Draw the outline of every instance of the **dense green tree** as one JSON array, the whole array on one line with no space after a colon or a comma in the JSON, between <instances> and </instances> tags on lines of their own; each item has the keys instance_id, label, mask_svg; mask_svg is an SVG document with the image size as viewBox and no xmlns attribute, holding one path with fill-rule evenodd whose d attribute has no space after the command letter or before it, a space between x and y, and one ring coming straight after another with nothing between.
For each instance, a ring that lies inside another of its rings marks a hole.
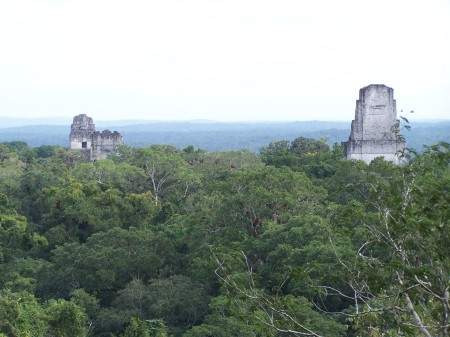
<instances>
[{"instance_id":1,"label":"dense green tree","mask_svg":"<svg viewBox=\"0 0 450 337\"><path fill-rule=\"evenodd\" d=\"M335 144L331 150L324 139L318 140L302 137L298 137L291 142L285 141L274 142L265 147L261 148L261 157L264 162L269 165L273 165L277 167L287 166L296 171L301 171L306 173L310 179L322 179L333 175L336 169L337 163L341 161L343 156L342 149L339 145Z\"/></svg>"},{"instance_id":2,"label":"dense green tree","mask_svg":"<svg viewBox=\"0 0 450 337\"><path fill-rule=\"evenodd\" d=\"M196 337L213 336L217 337L240 336L256 337L261 336L276 336L275 332L271 329L263 324L247 311L243 301L224 294L214 298L209 305L211 313L207 316L202 324L195 326L183 335L189 337Z\"/></svg>"},{"instance_id":3,"label":"dense green tree","mask_svg":"<svg viewBox=\"0 0 450 337\"><path fill-rule=\"evenodd\" d=\"M146 284L141 280L135 279L128 283L124 289L119 291L118 295L112 304L112 307L115 312L128 316L128 320L132 317L136 317L142 319L161 319L167 323L170 331L178 336L185 330L201 321L207 310L207 304L209 299L205 292L203 285L192 281L189 277L179 275L175 275L167 278L152 279Z\"/></svg>"},{"instance_id":4,"label":"dense green tree","mask_svg":"<svg viewBox=\"0 0 450 337\"><path fill-rule=\"evenodd\" d=\"M162 320L142 320L138 318L132 318L130 324L125 331L123 337L167 337L168 335L166 326Z\"/></svg>"},{"instance_id":5,"label":"dense green tree","mask_svg":"<svg viewBox=\"0 0 450 337\"><path fill-rule=\"evenodd\" d=\"M325 195L323 190L313 186L309 179L303 174L294 172L285 167L279 169L269 166L256 169L243 169L231 175L227 181L217 181L214 186L214 194L205 196L200 200L194 200L198 209L194 211L201 215L201 219L194 219L203 223L203 231L213 234L217 233L218 240L225 235L230 235L225 239L230 242L242 239L249 235L256 238L264 229L268 220L280 223L287 221L292 215L313 212L322 212L321 200Z\"/></svg>"},{"instance_id":6,"label":"dense green tree","mask_svg":"<svg viewBox=\"0 0 450 337\"><path fill-rule=\"evenodd\" d=\"M17 257L23 257L26 253L28 247L33 244L34 239L38 240L38 235L30 231L28 227L27 220L24 216L19 215L13 210L3 208L0 212L0 257L2 262L8 262ZM0 195L3 200L7 200L4 195Z\"/></svg>"},{"instance_id":7,"label":"dense green tree","mask_svg":"<svg viewBox=\"0 0 450 337\"><path fill-rule=\"evenodd\" d=\"M290 152L297 154L310 154L322 152L329 152L329 147L326 143L325 139L321 140L317 140L309 138L302 137L298 137L292 141L290 148Z\"/></svg>"},{"instance_id":8,"label":"dense green tree","mask_svg":"<svg viewBox=\"0 0 450 337\"><path fill-rule=\"evenodd\" d=\"M191 191L195 190L196 186L199 182L198 177L190 170L189 165L181 156L180 151L174 147L166 146L160 146L152 145L151 147L140 149L136 151L132 160L132 164L142 168L146 174L148 188L153 192L154 202L156 206L160 201L178 201L188 195Z\"/></svg>"},{"instance_id":9,"label":"dense green tree","mask_svg":"<svg viewBox=\"0 0 450 337\"><path fill-rule=\"evenodd\" d=\"M16 293L4 289L0 291L0 336L3 332L3 336L12 337L30 336L37 337L43 337L47 336L48 327L47 314L45 310L37 301L33 295L25 291Z\"/></svg>"},{"instance_id":10,"label":"dense green tree","mask_svg":"<svg viewBox=\"0 0 450 337\"><path fill-rule=\"evenodd\" d=\"M264 162L269 165L273 165L279 167L283 166L294 167L298 164L298 156L291 152L290 142L286 141L277 141L271 143L267 146L261 148L260 151L261 157Z\"/></svg>"},{"instance_id":11,"label":"dense green tree","mask_svg":"<svg viewBox=\"0 0 450 337\"><path fill-rule=\"evenodd\" d=\"M52 294L67 296L75 289L83 288L90 294L94 294L105 303L109 303L114 297L114 293L122 288L134 278L143 278L144 280L169 275L177 269L179 261L172 242L164 233L147 229L143 230L114 228L106 232L94 234L89 237L85 244L73 243L67 243L53 250L51 262L55 265L52 269L42 274L39 286L40 292L48 295Z\"/></svg>"},{"instance_id":12,"label":"dense green tree","mask_svg":"<svg viewBox=\"0 0 450 337\"><path fill-rule=\"evenodd\" d=\"M448 248L450 244L448 225L449 213L449 145L444 142L431 148L402 167L395 167L381 160L376 160L369 165L365 179L361 183L366 191L366 211L372 211L377 215L376 221L365 222L354 227L355 231L347 231L359 234L358 246L354 248L357 253L353 259L339 258L339 264L347 271L345 280L351 287L353 302L349 315L354 328L361 334L374 335L382 335L383 333L432 336L447 336L449 323L448 298L448 277L450 270Z\"/></svg>"},{"instance_id":13,"label":"dense green tree","mask_svg":"<svg viewBox=\"0 0 450 337\"><path fill-rule=\"evenodd\" d=\"M324 336L385 336L404 335L447 336L449 332L448 288L449 262L449 144L440 143L419 154L408 152L409 161L400 168L378 157L370 164L342 159L342 147L336 144L330 149L325 141L299 137L291 142L278 140L262 148L260 154L244 150L209 153L191 146L181 149L166 145L155 145L142 149L121 146L109 159L90 163L81 153L56 147L31 148L24 142L0 143L0 336L90 336L95 337L130 336L277 336L297 335Z\"/></svg>"},{"instance_id":14,"label":"dense green tree","mask_svg":"<svg viewBox=\"0 0 450 337\"><path fill-rule=\"evenodd\" d=\"M49 268L50 263L43 258L20 257L20 255L7 262L0 263L0 286L17 292L26 291L30 293L34 292L37 282L38 273ZM21 255L26 256L23 252Z\"/></svg>"},{"instance_id":15,"label":"dense green tree","mask_svg":"<svg viewBox=\"0 0 450 337\"><path fill-rule=\"evenodd\" d=\"M71 301L77 305L82 308L86 315L87 321L87 326L89 331L89 335L92 335L93 331L96 326L96 320L99 313L101 307L98 299L94 296L89 294L83 289L75 289L70 295Z\"/></svg>"},{"instance_id":16,"label":"dense green tree","mask_svg":"<svg viewBox=\"0 0 450 337\"><path fill-rule=\"evenodd\" d=\"M94 163L83 163L74 167L73 174L78 181L86 183L89 182L94 182L100 186L104 190L113 188L119 190L124 193L143 193L149 190L145 188L146 178L144 170L126 163L115 164L112 160L102 160Z\"/></svg>"},{"instance_id":17,"label":"dense green tree","mask_svg":"<svg viewBox=\"0 0 450 337\"><path fill-rule=\"evenodd\" d=\"M138 194L122 192L115 188L105 188L94 182L81 183L72 178L63 186L58 187L42 188L34 205L39 209L41 219L36 219L40 224L40 230L46 235L51 245L61 244L69 239L83 242L92 234L101 231L106 231L115 227L127 228L132 227L141 228L146 226L161 210L152 203L153 195L149 192Z\"/></svg>"},{"instance_id":18,"label":"dense green tree","mask_svg":"<svg viewBox=\"0 0 450 337\"><path fill-rule=\"evenodd\" d=\"M52 146L48 145L43 145L33 148L33 150L35 153L37 158L47 158L51 157L55 155L58 150L59 152L63 151L63 148L60 146L56 145Z\"/></svg>"},{"instance_id":19,"label":"dense green tree","mask_svg":"<svg viewBox=\"0 0 450 337\"><path fill-rule=\"evenodd\" d=\"M219 253L213 252L218 266L216 273L223 283L229 300L227 308L230 308L232 315L237 315L242 320L247 320L259 330L259 334L263 334L264 329L270 330L264 334L271 336L277 336L285 334L296 336L308 335L313 336L325 336L329 335L344 336L346 328L337 322L329 315L324 315L314 310L314 305L302 296L284 295L278 291L279 287L269 291L262 289L258 286L259 280L259 275L252 267L246 254L242 251L237 251L230 253Z\"/></svg>"},{"instance_id":20,"label":"dense green tree","mask_svg":"<svg viewBox=\"0 0 450 337\"><path fill-rule=\"evenodd\" d=\"M175 275L165 279L155 279L150 281L148 287L149 295L148 299L149 303L149 311L152 316L162 318L171 326L175 326L181 331L194 325L200 323L207 310L207 304L209 300L202 284L194 282L188 277L180 275Z\"/></svg>"},{"instance_id":21,"label":"dense green tree","mask_svg":"<svg viewBox=\"0 0 450 337\"><path fill-rule=\"evenodd\" d=\"M397 181L387 181L388 185L383 184L377 188L371 200L380 211L382 227L377 228L372 232L377 240L391 251L393 261L401 261L400 268L393 268L393 273L405 306L411 311L413 324L425 335L444 335L449 333L450 319L450 310L448 303L450 265L449 250L445 247L450 247L450 230L449 226L450 212L448 206L450 202L450 171L449 167L450 151L450 144L442 143L430 148L408 166L403 169ZM422 307L421 303L427 303L426 309ZM410 287L417 287L414 291Z\"/></svg>"},{"instance_id":22,"label":"dense green tree","mask_svg":"<svg viewBox=\"0 0 450 337\"><path fill-rule=\"evenodd\" d=\"M67 337L83 337L87 336L88 328L86 315L82 308L72 301L58 300L53 300L53 299L48 302L46 309L48 317L49 330L50 336Z\"/></svg>"},{"instance_id":23,"label":"dense green tree","mask_svg":"<svg viewBox=\"0 0 450 337\"><path fill-rule=\"evenodd\" d=\"M0 144L0 193L2 193L10 198L12 196L17 195L20 189L21 179L23 173L26 167L25 163L19 159L19 155L4 144ZM14 199L9 201L15 206L20 203Z\"/></svg>"},{"instance_id":24,"label":"dense green tree","mask_svg":"<svg viewBox=\"0 0 450 337\"><path fill-rule=\"evenodd\" d=\"M258 155L250 151L246 150L242 150L238 151L234 151L214 152L205 155L205 160L210 163L214 167L222 167L234 169L254 167L254 168L262 166L262 162Z\"/></svg>"},{"instance_id":25,"label":"dense green tree","mask_svg":"<svg viewBox=\"0 0 450 337\"><path fill-rule=\"evenodd\" d=\"M22 211L31 218L34 223L39 223L42 215L42 210L40 206L36 201L40 198L41 191L45 188L58 188L67 184L67 181L73 180L71 173L72 169L77 165L84 162L85 159L75 152L70 152L61 148L56 148L53 156L45 158L40 158L31 164L26 166L26 168L23 172L20 181L20 186L17 192L12 195L16 199L18 199L18 204Z\"/></svg>"}]
</instances>

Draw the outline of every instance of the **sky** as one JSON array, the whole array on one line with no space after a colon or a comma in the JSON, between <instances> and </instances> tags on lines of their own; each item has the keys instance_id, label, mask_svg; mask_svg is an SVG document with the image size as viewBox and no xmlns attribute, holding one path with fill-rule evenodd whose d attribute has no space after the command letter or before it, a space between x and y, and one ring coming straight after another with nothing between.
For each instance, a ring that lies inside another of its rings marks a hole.
<instances>
[{"instance_id":1,"label":"sky","mask_svg":"<svg viewBox=\"0 0 450 337\"><path fill-rule=\"evenodd\" d=\"M393 88L398 114L414 119L450 118L450 0L440 0L172 0L0 0L0 116L35 118L57 116L71 117L84 113L98 120L142 119L151 120L201 120L236 121L353 120L360 88L372 84L384 84ZM413 109L414 115L405 114Z\"/></svg>"}]
</instances>

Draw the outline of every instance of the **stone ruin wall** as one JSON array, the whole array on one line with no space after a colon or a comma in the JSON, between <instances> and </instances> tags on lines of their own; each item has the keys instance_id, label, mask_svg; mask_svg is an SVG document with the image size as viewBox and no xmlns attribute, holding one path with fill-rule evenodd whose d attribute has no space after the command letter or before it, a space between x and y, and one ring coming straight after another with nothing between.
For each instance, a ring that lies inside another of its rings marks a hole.
<instances>
[{"instance_id":1,"label":"stone ruin wall","mask_svg":"<svg viewBox=\"0 0 450 337\"><path fill-rule=\"evenodd\" d=\"M344 145L346 159L362 160L368 164L373 160L378 157L384 157L385 160L390 161L398 165L402 163L401 162L398 156L398 152L404 149L404 145L401 144L383 141L357 141L351 143L346 146Z\"/></svg>"},{"instance_id":2,"label":"stone ruin wall","mask_svg":"<svg viewBox=\"0 0 450 337\"><path fill-rule=\"evenodd\" d=\"M381 157L396 164L401 164L400 160L396 154L405 148L405 143L399 139L397 134L399 126L399 121L396 117L396 102L393 98L393 89L381 84L373 84L361 89L359 93L359 100L356 101L355 118L352 122L350 136L348 141L343 143L345 155L347 159L353 159L362 160L369 163L377 157Z\"/></svg>"},{"instance_id":3,"label":"stone ruin wall","mask_svg":"<svg viewBox=\"0 0 450 337\"><path fill-rule=\"evenodd\" d=\"M101 132L97 131L93 133L92 138L92 159L95 160L105 159L109 154L114 152L117 148L117 146L123 143L123 139L119 132L116 131L112 132L109 130L105 130Z\"/></svg>"},{"instance_id":4,"label":"stone ruin wall","mask_svg":"<svg viewBox=\"0 0 450 337\"><path fill-rule=\"evenodd\" d=\"M71 127L70 138L70 149L73 150L83 151L89 160L93 161L103 159L105 159L108 155L116 150L118 145L123 144L123 139L119 132L115 131L113 132L106 130L100 132L95 130L95 125L92 118L84 114L82 114L74 117Z\"/></svg>"},{"instance_id":5,"label":"stone ruin wall","mask_svg":"<svg viewBox=\"0 0 450 337\"><path fill-rule=\"evenodd\" d=\"M71 125L70 140L70 149L85 149L87 150L91 148L92 142L92 135L95 131L95 125L92 118L84 114L73 117L73 124Z\"/></svg>"}]
</instances>

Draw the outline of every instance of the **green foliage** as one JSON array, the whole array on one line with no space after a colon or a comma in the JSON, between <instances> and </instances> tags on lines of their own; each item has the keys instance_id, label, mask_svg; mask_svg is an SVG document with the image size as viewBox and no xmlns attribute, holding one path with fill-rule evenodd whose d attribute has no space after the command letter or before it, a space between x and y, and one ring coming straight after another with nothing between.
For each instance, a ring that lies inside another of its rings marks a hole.
<instances>
[{"instance_id":1,"label":"green foliage","mask_svg":"<svg viewBox=\"0 0 450 337\"><path fill-rule=\"evenodd\" d=\"M0 332L9 337L19 337L24 336L43 337L47 336L48 327L47 318L47 314L44 308L38 303L33 295L27 292L14 293L9 290L4 289L0 291Z\"/></svg>"},{"instance_id":2,"label":"green foliage","mask_svg":"<svg viewBox=\"0 0 450 337\"><path fill-rule=\"evenodd\" d=\"M449 170L449 146L445 142L429 149L422 155L416 157L403 167L392 167L381 161L374 161L369 166L364 184L367 191L367 208L373 210L378 217L377 221L366 222L357 228L359 233L365 232L365 241L361 241L355 259L346 263L348 281L353 284L354 294L361 302L353 308L355 326L369 334L375 334L384 331L402 331L406 334L415 335L420 332L426 335L446 335L445 328L448 324L448 307L442 304L448 290L448 278L450 267L447 248L450 244L448 224L449 214L449 192L450 187Z\"/></svg>"},{"instance_id":3,"label":"green foliage","mask_svg":"<svg viewBox=\"0 0 450 337\"><path fill-rule=\"evenodd\" d=\"M142 320L138 318L132 317L130 324L125 331L123 337L168 337L167 328L162 320Z\"/></svg>"},{"instance_id":4,"label":"green foliage","mask_svg":"<svg viewBox=\"0 0 450 337\"><path fill-rule=\"evenodd\" d=\"M260 155L246 150L209 153L191 146L181 149L166 144L137 149L123 146L107 160L90 163L75 151L49 146L32 149L22 142L0 143L0 336L93 336L97 337L128 336L282 336L307 334L313 336L366 336L427 335L446 336L449 313L445 300L449 271L449 144L441 142L414 156L402 168L378 158L368 165L362 162L342 160L342 148L336 144L330 150L325 139L317 140L300 137L291 142L279 141L262 148Z\"/></svg>"},{"instance_id":5,"label":"green foliage","mask_svg":"<svg viewBox=\"0 0 450 337\"><path fill-rule=\"evenodd\" d=\"M70 295L71 301L83 309L87 316L90 326L94 323L96 317L97 317L100 307L99 301L96 297L89 294L83 289L75 289Z\"/></svg>"},{"instance_id":6,"label":"green foliage","mask_svg":"<svg viewBox=\"0 0 450 337\"><path fill-rule=\"evenodd\" d=\"M179 275L175 275L165 279L161 279L151 280L147 288L149 292L148 300L150 304L149 311L152 317L158 317L162 318L171 325L187 328L200 322L207 310L207 304L209 299L202 284L194 282L188 277Z\"/></svg>"},{"instance_id":7,"label":"green foliage","mask_svg":"<svg viewBox=\"0 0 450 337\"><path fill-rule=\"evenodd\" d=\"M51 265L47 260L27 257L19 257L17 256L8 263L4 263L0 265L0 286L17 292L24 291L31 293L35 291L37 282L36 279L41 271L45 270Z\"/></svg>"},{"instance_id":8,"label":"green foliage","mask_svg":"<svg viewBox=\"0 0 450 337\"><path fill-rule=\"evenodd\" d=\"M66 296L78 287L85 289L88 293L97 295L100 299L111 296L116 291L123 288L133 277L143 277L147 279L168 275L177 265L177 256L172 243L164 234L150 229L143 230L114 228L104 233L99 233L91 235L85 244L67 243L53 250L52 256L53 269L41 275L42 279L39 285L43 291L58 294L62 294Z\"/></svg>"},{"instance_id":9,"label":"green foliage","mask_svg":"<svg viewBox=\"0 0 450 337\"><path fill-rule=\"evenodd\" d=\"M84 163L76 166L73 171L73 175L78 181L86 183L91 182L95 183L104 190L109 189L116 189L124 193L141 193L145 192L146 178L144 170L126 163L114 164L114 162L110 160L102 160L94 163Z\"/></svg>"},{"instance_id":10,"label":"green foliage","mask_svg":"<svg viewBox=\"0 0 450 337\"><path fill-rule=\"evenodd\" d=\"M60 152L64 149L60 146L56 145L52 146L48 145L43 145L33 148L33 152L34 151L37 158L49 158L55 155L58 151Z\"/></svg>"},{"instance_id":11,"label":"green foliage","mask_svg":"<svg viewBox=\"0 0 450 337\"><path fill-rule=\"evenodd\" d=\"M159 208L152 203L153 196L149 191L141 194L129 193L125 194L117 189L113 188L105 188L93 182L82 184L71 178L65 186L44 188L40 192L35 205L40 208L41 215L38 221L44 225L41 229L47 236L52 245L60 244L69 238L83 242L91 235L97 232L106 231L115 227L127 228L131 227L142 228L155 216L159 213Z\"/></svg>"},{"instance_id":12,"label":"green foliage","mask_svg":"<svg viewBox=\"0 0 450 337\"><path fill-rule=\"evenodd\" d=\"M186 276L175 275L162 279L151 279L146 285L142 280L135 279L128 283L124 289L119 291L118 295L113 304L116 311L132 317L157 319L162 317L171 328L178 335L192 325L200 321L206 312L207 308L208 298L202 284L196 283Z\"/></svg>"},{"instance_id":13,"label":"green foliage","mask_svg":"<svg viewBox=\"0 0 450 337\"><path fill-rule=\"evenodd\" d=\"M87 318L82 308L72 301L58 300L50 300L46 309L48 315L49 331L51 335L62 337L82 337L86 336L88 331L87 326Z\"/></svg>"},{"instance_id":14,"label":"green foliage","mask_svg":"<svg viewBox=\"0 0 450 337\"><path fill-rule=\"evenodd\" d=\"M27 256L28 251L36 249L41 246L45 246L47 242L44 237L35 232L30 227L25 216L20 215L9 206L9 200L6 195L0 193L0 263L6 264L4 265L0 264L0 270L6 267L14 262L14 260L24 258Z\"/></svg>"},{"instance_id":15,"label":"green foliage","mask_svg":"<svg viewBox=\"0 0 450 337\"><path fill-rule=\"evenodd\" d=\"M177 201L187 196L195 187L198 182L198 178L191 171L188 164L180 155L180 150L170 146L161 146L153 145L148 148L138 149L134 154L131 163L136 166L143 168L148 181L146 182L153 193L155 205L162 201Z\"/></svg>"},{"instance_id":16,"label":"green foliage","mask_svg":"<svg viewBox=\"0 0 450 337\"><path fill-rule=\"evenodd\" d=\"M333 148L330 152L330 147L326 144L326 139L317 140L303 137L298 137L291 142L285 141L280 141L272 143L260 150L262 160L268 165L273 165L277 167L287 166L296 171L301 171L306 173L311 179L323 179L331 176L335 173L338 162L342 161L343 154L341 146L334 144Z\"/></svg>"},{"instance_id":17,"label":"green foliage","mask_svg":"<svg viewBox=\"0 0 450 337\"><path fill-rule=\"evenodd\" d=\"M0 144L0 192L7 196L17 194L20 188L20 179L25 169L26 165L23 161L21 161L18 154L14 152L7 146L3 144ZM11 201L14 203L14 200Z\"/></svg>"},{"instance_id":18,"label":"green foliage","mask_svg":"<svg viewBox=\"0 0 450 337\"><path fill-rule=\"evenodd\" d=\"M248 257L242 252L231 252L233 253L215 254L218 263L217 274L223 282L224 288L227 292L227 313L221 312L225 316L236 316L240 321L250 320L250 324L255 326L256 330L261 334L265 329L269 330L265 334L272 336L277 336L282 333L289 333L293 335L307 335L318 336L323 335L344 336L345 327L337 322L331 317L316 312L312 303L302 296L286 295L281 294L278 287L270 291L262 289L258 286L260 279L254 269L249 263Z\"/></svg>"},{"instance_id":19,"label":"green foliage","mask_svg":"<svg viewBox=\"0 0 450 337\"><path fill-rule=\"evenodd\" d=\"M326 143L326 139L317 141L319 140L310 139L302 137L298 137L292 141L290 149L290 152L297 154L317 153L322 152L327 152L329 151L329 147Z\"/></svg>"},{"instance_id":20,"label":"green foliage","mask_svg":"<svg viewBox=\"0 0 450 337\"><path fill-rule=\"evenodd\" d=\"M199 200L195 200L196 206L202 209L194 209L193 212L201 215L201 219L194 219L202 222L205 230L211 233L219 233L216 240L227 240L228 242L239 241L249 236L257 237L265 228L270 221L281 223L287 221L293 214L302 214L306 212L322 212L320 201L325 195L323 190L314 186L304 174L294 172L285 167L279 169L269 166L261 168L244 169L230 175L226 181L216 181L211 189L211 194L204 196Z\"/></svg>"},{"instance_id":21,"label":"green foliage","mask_svg":"<svg viewBox=\"0 0 450 337\"><path fill-rule=\"evenodd\" d=\"M221 295L216 297L211 301L210 306L211 314L209 314L201 325L195 326L183 336L190 337L217 336L217 337L240 336L240 335L252 337L263 336L276 336L276 334L253 317L249 315L239 304L243 304L242 301L237 302L229 296Z\"/></svg>"}]
</instances>

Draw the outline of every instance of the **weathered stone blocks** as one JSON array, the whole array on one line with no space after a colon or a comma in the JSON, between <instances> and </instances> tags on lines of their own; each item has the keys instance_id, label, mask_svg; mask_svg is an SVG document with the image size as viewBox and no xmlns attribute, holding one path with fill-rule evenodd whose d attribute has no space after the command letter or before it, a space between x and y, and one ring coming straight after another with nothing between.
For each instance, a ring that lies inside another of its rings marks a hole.
<instances>
[{"instance_id":1,"label":"weathered stone blocks","mask_svg":"<svg viewBox=\"0 0 450 337\"><path fill-rule=\"evenodd\" d=\"M398 155L405 147L404 141L399 138L399 121L396 117L396 102L393 97L393 89L381 84L372 84L361 89L359 93L359 100L356 101L355 118L352 122L350 136L348 142L342 142L346 159L353 159L362 160L369 163L377 157L382 157L397 164L401 164L401 160Z\"/></svg>"},{"instance_id":2,"label":"weathered stone blocks","mask_svg":"<svg viewBox=\"0 0 450 337\"><path fill-rule=\"evenodd\" d=\"M81 114L74 117L70 135L70 149L75 150L84 151L87 157L92 161L103 159L105 159L108 155L116 150L118 145L123 144L123 139L119 132L116 131L112 132L108 130L105 130L101 132L96 131L92 118L87 116L86 114Z\"/></svg>"}]
</instances>

